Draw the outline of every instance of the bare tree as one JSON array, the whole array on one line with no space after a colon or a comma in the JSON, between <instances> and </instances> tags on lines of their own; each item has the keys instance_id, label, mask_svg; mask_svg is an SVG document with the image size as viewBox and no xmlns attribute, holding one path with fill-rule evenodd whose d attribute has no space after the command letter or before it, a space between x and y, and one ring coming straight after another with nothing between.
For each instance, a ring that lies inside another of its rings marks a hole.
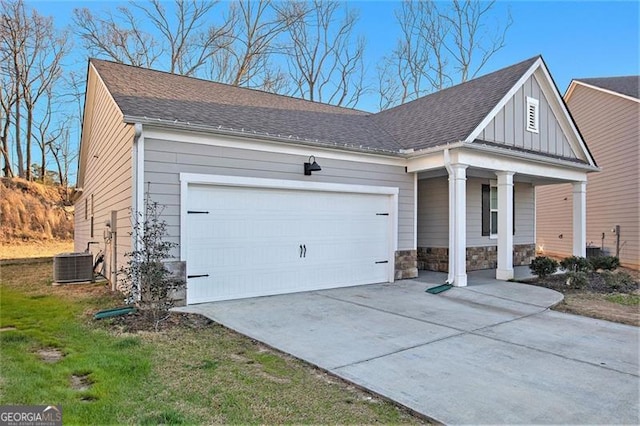
<instances>
[{"instance_id":1,"label":"bare tree","mask_svg":"<svg viewBox=\"0 0 640 426\"><path fill-rule=\"evenodd\" d=\"M83 45L89 52L91 56L105 57L114 61L137 66L152 67L161 55L159 44L152 35L142 30L131 10L121 6L116 9L117 13L115 17L110 11L103 11L99 15L95 15L87 8L74 9L74 23L75 31L82 41Z\"/></svg>"},{"instance_id":2,"label":"bare tree","mask_svg":"<svg viewBox=\"0 0 640 426\"><path fill-rule=\"evenodd\" d=\"M37 113L36 109L42 96L49 91L61 72L61 61L67 51L66 36L56 31L51 18L44 17L34 10L28 11L22 1L2 0L0 6L2 13L0 36L0 43L3 59L2 64L3 82L8 93L1 97L5 120L3 127L3 152L8 150L10 132L13 128L13 139L16 150L19 176L31 179L31 168L33 131ZM13 127L7 123L13 118ZM25 133L24 141L22 137L23 125ZM26 159L23 155L23 144L25 149ZM9 172L5 165L5 175Z\"/></svg>"},{"instance_id":3,"label":"bare tree","mask_svg":"<svg viewBox=\"0 0 640 426\"><path fill-rule=\"evenodd\" d=\"M78 34L91 55L108 58L117 62L146 67L160 66L170 72L189 76L197 73L199 69L209 62L212 56L231 42L230 34L233 27L233 20L226 19L221 26L207 25L211 17L211 12L219 2L192 0L175 0L169 12L160 0L152 0L148 2L131 2L132 8L121 6L116 9L116 14L105 12L103 18L93 14L86 8L74 9L74 22ZM154 28L152 32L145 32L139 22L141 16L148 20ZM141 15L136 15L133 10L138 10Z\"/></svg>"},{"instance_id":4,"label":"bare tree","mask_svg":"<svg viewBox=\"0 0 640 426\"><path fill-rule=\"evenodd\" d=\"M364 76L363 55L365 42L362 37L354 38L353 33L358 17L356 12L337 2L313 0L305 18L292 23L288 28L290 43L288 50L288 67L294 87L292 95L311 100L346 106L354 106L365 91L363 82Z\"/></svg>"},{"instance_id":5,"label":"bare tree","mask_svg":"<svg viewBox=\"0 0 640 426\"><path fill-rule=\"evenodd\" d=\"M438 3L434 1L415 1L405 0L395 14L402 33L396 47L378 68L380 107L384 109L397 104L401 104L416 98L459 82L463 82L476 76L494 54L505 46L506 33L512 22L510 13L502 24L489 25L488 21L491 17L495 2L463 1L455 0L450 3Z\"/></svg>"},{"instance_id":6,"label":"bare tree","mask_svg":"<svg viewBox=\"0 0 640 426\"><path fill-rule=\"evenodd\" d=\"M282 53L282 47L276 43L277 39L285 33L290 25L304 18L306 11L305 4L300 2L279 3L268 0L239 0L232 4L230 17L233 21L232 43L215 55L211 70L211 76L214 80L225 82L237 86L252 87L274 92L280 92L286 88L287 76L275 64L273 60L274 56Z\"/></svg>"}]
</instances>

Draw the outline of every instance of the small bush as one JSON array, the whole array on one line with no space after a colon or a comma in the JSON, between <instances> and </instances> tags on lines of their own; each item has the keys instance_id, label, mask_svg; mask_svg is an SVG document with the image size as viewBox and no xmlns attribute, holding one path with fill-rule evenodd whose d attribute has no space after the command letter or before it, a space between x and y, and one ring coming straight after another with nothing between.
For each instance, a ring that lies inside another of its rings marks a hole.
<instances>
[{"instance_id":1,"label":"small bush","mask_svg":"<svg viewBox=\"0 0 640 426\"><path fill-rule=\"evenodd\" d=\"M558 268L558 262L548 257L544 256L538 256L532 260L530 266L530 270L536 275L541 278L545 278L550 275L556 272Z\"/></svg>"},{"instance_id":2,"label":"small bush","mask_svg":"<svg viewBox=\"0 0 640 426\"><path fill-rule=\"evenodd\" d=\"M623 272L613 272L606 270L600 274L604 280L606 286L608 291L619 292L629 292L634 290L637 288L637 284L634 280L632 276L627 273Z\"/></svg>"},{"instance_id":3,"label":"small bush","mask_svg":"<svg viewBox=\"0 0 640 426\"><path fill-rule=\"evenodd\" d=\"M612 271L618 268L620 264L619 258L615 256L598 256L589 259L591 266L594 271L603 270Z\"/></svg>"},{"instance_id":4,"label":"small bush","mask_svg":"<svg viewBox=\"0 0 640 426\"><path fill-rule=\"evenodd\" d=\"M591 269L591 264L586 258L577 256L565 257L560 263L560 265L566 272L589 272Z\"/></svg>"},{"instance_id":5,"label":"small bush","mask_svg":"<svg viewBox=\"0 0 640 426\"><path fill-rule=\"evenodd\" d=\"M574 289L583 289L589 285L589 277L587 272L581 271L571 271L566 274L567 279L565 283L569 286Z\"/></svg>"}]
</instances>

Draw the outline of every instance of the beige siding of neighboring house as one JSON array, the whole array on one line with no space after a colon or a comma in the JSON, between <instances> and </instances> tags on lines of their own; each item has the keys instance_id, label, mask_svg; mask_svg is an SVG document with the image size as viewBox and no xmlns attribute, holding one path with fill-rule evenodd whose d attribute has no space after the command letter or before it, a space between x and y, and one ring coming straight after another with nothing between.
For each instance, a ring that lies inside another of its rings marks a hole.
<instances>
[{"instance_id":1,"label":"beige siding of neighboring house","mask_svg":"<svg viewBox=\"0 0 640 426\"><path fill-rule=\"evenodd\" d=\"M568 158L577 158L567 139L560 124L542 90L534 74L522 86L498 113L480 134L479 139L486 141L546 154ZM539 132L535 133L526 130L526 112L527 96L539 100Z\"/></svg>"},{"instance_id":2,"label":"beige siding of neighboring house","mask_svg":"<svg viewBox=\"0 0 640 426\"><path fill-rule=\"evenodd\" d=\"M167 223L171 241L179 243L180 227L180 173L190 173L293 180L378 186L399 187L398 208L398 250L414 249L414 174L406 173L404 167L337 160L317 157L323 172L303 177L303 163L309 158L301 156L227 147L145 138L144 171L145 190L150 194L150 198L164 206L163 216ZM172 254L179 257L179 247Z\"/></svg>"},{"instance_id":3,"label":"beige siding of neighboring house","mask_svg":"<svg viewBox=\"0 0 640 426\"><path fill-rule=\"evenodd\" d=\"M418 247L448 247L448 177L435 178L419 180L418 185ZM467 194L466 198L467 210L466 216L467 226L467 247L476 247L497 246L497 239L482 235L482 213L481 208L483 184L490 184L490 179L470 177L467 181ZM534 244L534 189L529 183L515 182L515 207L516 211L515 224L514 244Z\"/></svg>"},{"instance_id":4,"label":"beige siding of neighboring house","mask_svg":"<svg viewBox=\"0 0 640 426\"><path fill-rule=\"evenodd\" d=\"M131 220L130 209L132 205L132 146L134 135L134 127L124 123L122 114L94 70L90 67L87 88L87 94L83 127L81 162L82 171L78 184L82 189L82 194L76 203L75 226L75 251L85 251L88 241L94 241L99 243L91 246L91 251L95 254L100 250L105 251L105 273L109 278L112 262L112 246L105 237L108 232L106 222L111 220L111 211L117 210L117 251L116 268L123 266L127 260L125 253L131 251ZM93 236L91 236L91 219L93 215Z\"/></svg>"},{"instance_id":5,"label":"beige siding of neighboring house","mask_svg":"<svg viewBox=\"0 0 640 426\"><path fill-rule=\"evenodd\" d=\"M616 236L611 231L616 225L620 225L620 259L622 264L636 269L640 267L640 206L640 103L577 84L567 102L569 109L602 172L588 174L587 195L587 242L599 247L603 244L607 254L616 255ZM572 194L570 185L537 187L537 241L547 254L569 256L572 250L571 235ZM562 233L563 239L557 238ZM604 232L604 245L602 238Z\"/></svg>"}]
</instances>

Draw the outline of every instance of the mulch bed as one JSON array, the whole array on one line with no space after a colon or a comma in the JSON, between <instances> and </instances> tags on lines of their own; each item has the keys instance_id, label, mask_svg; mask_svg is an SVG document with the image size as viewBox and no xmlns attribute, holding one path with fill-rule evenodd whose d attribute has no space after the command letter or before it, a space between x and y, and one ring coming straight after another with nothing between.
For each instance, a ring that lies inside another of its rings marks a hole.
<instances>
[{"instance_id":1,"label":"mulch bed","mask_svg":"<svg viewBox=\"0 0 640 426\"><path fill-rule=\"evenodd\" d=\"M521 282L538 286L549 288L563 293L575 291L584 291L603 294L614 293L625 293L630 294L638 291L639 287L638 279L623 271L595 273L593 272L587 273L587 283L584 285L577 285L569 281L567 274L558 274L549 276L543 279L538 277L529 279L521 280ZM627 275L624 277L620 274ZM609 275L609 279L605 278Z\"/></svg>"}]
</instances>

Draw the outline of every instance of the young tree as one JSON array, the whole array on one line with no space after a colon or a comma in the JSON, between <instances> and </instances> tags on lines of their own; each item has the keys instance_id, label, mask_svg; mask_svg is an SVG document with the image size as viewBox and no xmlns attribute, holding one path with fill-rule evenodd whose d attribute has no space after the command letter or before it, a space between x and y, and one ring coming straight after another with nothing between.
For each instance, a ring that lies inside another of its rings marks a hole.
<instances>
[{"instance_id":1,"label":"young tree","mask_svg":"<svg viewBox=\"0 0 640 426\"><path fill-rule=\"evenodd\" d=\"M341 106L355 106L365 91L363 57L365 43L363 37L354 38L353 32L358 18L358 14L337 2L321 0L312 0L304 18L296 21L288 26L289 45L287 52L289 72L291 76L293 87L292 95L301 97L309 100L329 103Z\"/></svg>"},{"instance_id":2,"label":"young tree","mask_svg":"<svg viewBox=\"0 0 640 426\"><path fill-rule=\"evenodd\" d=\"M503 23L498 22L494 25L489 22L494 10L495 1L483 2L468 0L463 1L455 0L450 3L438 3L432 0L416 2L405 0L395 15L401 29L401 36L394 51L386 57L378 70L380 105L382 109L409 101L432 92L475 77L495 53L505 46L506 33L512 21L509 13Z\"/></svg>"}]
</instances>

